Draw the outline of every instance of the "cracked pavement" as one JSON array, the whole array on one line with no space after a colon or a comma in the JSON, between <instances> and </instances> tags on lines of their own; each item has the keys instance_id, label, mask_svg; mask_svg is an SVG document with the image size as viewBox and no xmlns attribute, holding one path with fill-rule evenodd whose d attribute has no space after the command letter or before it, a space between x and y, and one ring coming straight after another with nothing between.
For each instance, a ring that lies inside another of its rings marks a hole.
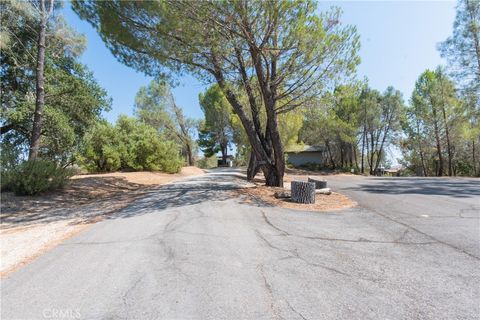
<instances>
[{"instance_id":1,"label":"cracked pavement","mask_svg":"<svg viewBox=\"0 0 480 320\"><path fill-rule=\"evenodd\" d=\"M327 213L304 212L277 208L233 198L230 190L246 184L235 172L223 170L161 187L60 245L1 281L1 319L47 319L55 311L65 319L391 319L480 319L480 231L479 226L480 188L479 179L429 179L373 178L341 176L327 177L329 186L354 198L361 207Z\"/></svg>"}]
</instances>

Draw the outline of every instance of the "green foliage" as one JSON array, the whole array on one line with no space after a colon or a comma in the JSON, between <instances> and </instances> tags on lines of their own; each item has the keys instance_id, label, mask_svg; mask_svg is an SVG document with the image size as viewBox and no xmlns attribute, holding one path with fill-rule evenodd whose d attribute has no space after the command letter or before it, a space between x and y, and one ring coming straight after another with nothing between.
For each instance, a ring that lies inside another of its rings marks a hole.
<instances>
[{"instance_id":1,"label":"green foliage","mask_svg":"<svg viewBox=\"0 0 480 320\"><path fill-rule=\"evenodd\" d=\"M421 74L416 83L411 100L411 106L407 109L403 124L404 133L406 138L402 141L402 148L405 164L413 171L424 176L437 175L441 176L445 174L454 175L456 171L456 154L465 143L462 138L461 129L465 125L468 118L463 107L458 99L455 88L452 82L441 67L433 71L427 70Z\"/></svg>"},{"instance_id":2,"label":"green foliage","mask_svg":"<svg viewBox=\"0 0 480 320\"><path fill-rule=\"evenodd\" d=\"M353 84L337 86L334 91L323 96L306 109L304 122L301 134L301 138L305 143L313 145L324 145L326 149L326 166L332 169L340 169L348 172L352 169L359 171L362 167L369 168L372 174L386 159L385 154L387 148L395 143L400 131L400 124L404 111L404 103L401 93L392 87L388 87L383 93L370 89L366 84L354 83Z\"/></svg>"},{"instance_id":3,"label":"green foliage","mask_svg":"<svg viewBox=\"0 0 480 320\"><path fill-rule=\"evenodd\" d=\"M15 167L11 172L8 182L8 189L13 191L17 195L35 195L47 191L59 189L65 185L73 174L71 170L60 167L55 162L43 160L36 160L34 161L26 161Z\"/></svg>"},{"instance_id":4,"label":"green foliage","mask_svg":"<svg viewBox=\"0 0 480 320\"><path fill-rule=\"evenodd\" d=\"M176 138L174 127L174 122L170 111L173 103L170 88L166 82L158 80L154 80L150 82L148 86L142 86L136 94L135 99L134 112L139 119L149 125L155 128L160 132L165 133L173 138Z\"/></svg>"},{"instance_id":5,"label":"green foliage","mask_svg":"<svg viewBox=\"0 0 480 320\"><path fill-rule=\"evenodd\" d=\"M220 151L226 150L226 148L223 149L217 142L218 142L214 132L210 130L208 130L205 126L203 122L200 126L198 134L198 138L197 142L203 153L205 157L212 157L216 155Z\"/></svg>"},{"instance_id":6,"label":"green foliage","mask_svg":"<svg viewBox=\"0 0 480 320\"><path fill-rule=\"evenodd\" d=\"M198 167L204 169L209 169L217 167L217 159L215 155L214 156L206 157L200 158L202 159L197 160L196 165Z\"/></svg>"},{"instance_id":7,"label":"green foliage","mask_svg":"<svg viewBox=\"0 0 480 320\"><path fill-rule=\"evenodd\" d=\"M303 125L304 113L302 109L297 109L287 113L283 113L278 116L279 130L280 138L282 143L285 148L289 148L294 146L298 144L300 131Z\"/></svg>"},{"instance_id":8,"label":"green foliage","mask_svg":"<svg viewBox=\"0 0 480 320\"><path fill-rule=\"evenodd\" d=\"M123 145L122 168L134 170L145 170L156 171L158 170L170 173L174 173L179 172L183 163L180 157L178 147L172 140L167 140L152 127L145 124L136 119L120 116L117 122L116 126L120 138Z\"/></svg>"},{"instance_id":9,"label":"green foliage","mask_svg":"<svg viewBox=\"0 0 480 320\"><path fill-rule=\"evenodd\" d=\"M198 143L206 157L210 157L221 151L223 156L227 155L228 146L231 142L233 137L231 121L233 113L231 106L218 85L213 85L204 93L200 93L199 97L200 105L205 116L205 120L200 129Z\"/></svg>"},{"instance_id":10,"label":"green foliage","mask_svg":"<svg viewBox=\"0 0 480 320\"><path fill-rule=\"evenodd\" d=\"M68 26L61 15L57 14L49 22L47 29L48 37L47 41L45 65L45 103L41 136L40 157L64 164L71 163L77 147L88 128L100 118L101 112L110 108L110 102L105 91L98 85L90 71L77 60L85 48L85 37L77 33ZM38 13L30 2L10 0L1 2L1 21L2 49L0 53L1 98L0 123L2 130L2 144L14 144L20 149L27 149L31 135L35 98L35 79Z\"/></svg>"},{"instance_id":11,"label":"green foliage","mask_svg":"<svg viewBox=\"0 0 480 320\"><path fill-rule=\"evenodd\" d=\"M136 119L125 116L120 116L115 126L113 126L105 122L99 123L92 128L85 136L82 148L78 156L80 163L88 170L92 172L105 172L114 171L119 169L141 171L141 170L160 171L171 173L179 172L183 163L179 153L179 149L175 142L165 139L163 135L158 133L154 128Z\"/></svg>"},{"instance_id":12,"label":"green foliage","mask_svg":"<svg viewBox=\"0 0 480 320\"><path fill-rule=\"evenodd\" d=\"M360 46L359 38L355 27L342 25L340 21L341 12L337 7L321 13L314 1L148 1L72 1L74 11L94 26L115 56L123 63L147 74L156 76L166 74L174 76L186 72L202 80L215 81L223 92L245 131L248 142L262 166L267 185L283 186L284 164L283 148L278 121L278 115L298 108L323 93L329 84L351 74L359 63L358 51ZM261 116L268 125L262 128Z\"/></svg>"},{"instance_id":13,"label":"green foliage","mask_svg":"<svg viewBox=\"0 0 480 320\"><path fill-rule=\"evenodd\" d=\"M1 175L0 179L1 191L9 191L10 186L10 182L14 174L14 170L17 165L18 167L20 155L20 150L13 145L9 143L3 143L2 148L0 154L0 171Z\"/></svg>"},{"instance_id":14,"label":"green foliage","mask_svg":"<svg viewBox=\"0 0 480 320\"><path fill-rule=\"evenodd\" d=\"M328 93L319 99L315 100L308 108L306 108L304 121L301 133L301 139L306 143L312 145L324 145L327 150L328 161L326 165L332 169L356 166L356 162L357 136L359 132L360 106L360 88L359 84L350 84L352 85L337 86L333 93Z\"/></svg>"},{"instance_id":15,"label":"green foliage","mask_svg":"<svg viewBox=\"0 0 480 320\"><path fill-rule=\"evenodd\" d=\"M476 0L459 0L456 9L456 16L453 27L453 34L438 46L441 53L442 57L447 58L449 68L459 87L466 90L468 94L474 94L480 100L480 1Z\"/></svg>"},{"instance_id":16,"label":"green foliage","mask_svg":"<svg viewBox=\"0 0 480 320\"><path fill-rule=\"evenodd\" d=\"M186 157L189 165L194 165L194 152L196 148L195 142L193 138L197 125L197 121L187 117L183 114L183 111L176 103L170 87L165 81L156 79L151 81L149 85L145 87L141 87L137 93L135 99L135 107L134 111L140 120L154 128L168 139L174 141L181 146L182 155Z\"/></svg>"},{"instance_id":17,"label":"green foliage","mask_svg":"<svg viewBox=\"0 0 480 320\"><path fill-rule=\"evenodd\" d=\"M121 166L121 158L124 153L125 146L121 142L117 129L113 126L106 122L98 122L84 136L81 150L77 156L79 163L91 172L109 172L118 170Z\"/></svg>"}]
</instances>

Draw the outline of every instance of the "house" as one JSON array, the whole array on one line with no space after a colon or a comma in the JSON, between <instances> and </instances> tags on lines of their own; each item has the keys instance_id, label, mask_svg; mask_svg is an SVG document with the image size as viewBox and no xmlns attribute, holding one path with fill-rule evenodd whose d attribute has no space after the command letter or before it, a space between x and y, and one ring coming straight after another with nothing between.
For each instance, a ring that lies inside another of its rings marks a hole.
<instances>
[{"instance_id":1,"label":"house","mask_svg":"<svg viewBox=\"0 0 480 320\"><path fill-rule=\"evenodd\" d=\"M217 156L217 166L220 167L232 167L233 165L233 155L227 155L225 160L225 162L221 156Z\"/></svg>"},{"instance_id":2,"label":"house","mask_svg":"<svg viewBox=\"0 0 480 320\"><path fill-rule=\"evenodd\" d=\"M375 173L375 175L380 176L400 176L404 168L402 165L395 165L397 166L393 166L387 169L383 167L379 167Z\"/></svg>"},{"instance_id":3,"label":"house","mask_svg":"<svg viewBox=\"0 0 480 320\"><path fill-rule=\"evenodd\" d=\"M308 164L317 164L321 166L324 164L325 154L325 146L320 146L303 145L288 149L284 152L287 156L287 162L295 166L300 166Z\"/></svg>"},{"instance_id":4,"label":"house","mask_svg":"<svg viewBox=\"0 0 480 320\"><path fill-rule=\"evenodd\" d=\"M395 165L388 169L384 170L384 174L390 176L401 176L405 168L403 165Z\"/></svg>"}]
</instances>

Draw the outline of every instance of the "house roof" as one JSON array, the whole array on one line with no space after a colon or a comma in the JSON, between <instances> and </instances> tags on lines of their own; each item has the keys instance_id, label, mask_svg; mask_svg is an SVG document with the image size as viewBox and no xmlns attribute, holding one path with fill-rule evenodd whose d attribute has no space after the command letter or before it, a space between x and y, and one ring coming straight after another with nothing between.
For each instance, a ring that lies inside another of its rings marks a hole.
<instances>
[{"instance_id":1,"label":"house roof","mask_svg":"<svg viewBox=\"0 0 480 320\"><path fill-rule=\"evenodd\" d=\"M313 152L321 152L325 151L325 147L324 146L316 145L315 146L311 145L297 145L286 149L285 152L286 153L294 153Z\"/></svg>"}]
</instances>

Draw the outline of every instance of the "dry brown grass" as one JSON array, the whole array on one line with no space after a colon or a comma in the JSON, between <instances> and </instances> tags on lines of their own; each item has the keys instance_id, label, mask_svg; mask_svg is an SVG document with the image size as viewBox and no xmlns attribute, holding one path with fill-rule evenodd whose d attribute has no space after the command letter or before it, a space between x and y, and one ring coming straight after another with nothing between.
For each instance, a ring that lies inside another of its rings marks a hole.
<instances>
[{"instance_id":1,"label":"dry brown grass","mask_svg":"<svg viewBox=\"0 0 480 320\"><path fill-rule=\"evenodd\" d=\"M337 210L349 208L356 206L358 204L344 195L334 192L329 195L316 194L315 200L315 204L301 204L292 202L288 199L278 199L274 197L274 193L278 191L285 191L285 188L273 187L269 187L257 185L255 188L246 188L238 190L236 194L247 196L247 201L256 202L260 201L270 205L285 208L307 211L314 211L321 212Z\"/></svg>"},{"instance_id":2,"label":"dry brown grass","mask_svg":"<svg viewBox=\"0 0 480 320\"><path fill-rule=\"evenodd\" d=\"M53 220L52 216L48 214L51 210L62 208L66 213L64 217L58 216L58 219L69 219L67 212L84 205L97 204L105 212L111 212L121 209L136 199L142 196L152 188L161 185L189 176L205 174L203 170L195 167L185 167L179 174L170 174L159 172L118 172L102 174L80 175L72 177L71 181L64 189L35 196L15 196L10 192L2 193L1 210L1 229L8 228L13 226L24 225L32 223L39 223Z\"/></svg>"},{"instance_id":3,"label":"dry brown grass","mask_svg":"<svg viewBox=\"0 0 480 320\"><path fill-rule=\"evenodd\" d=\"M358 204L346 196L339 193L333 192L329 195L316 194L316 204L303 204L295 203L287 199L278 199L274 197L274 193L278 191L285 191L285 188L273 187L264 187L265 181L261 173L253 180L257 187L241 189L235 192L246 197L246 202L262 202L270 205L279 207L299 210L323 212L350 208L355 206ZM298 169L286 169L284 180L284 185L289 185L291 181L306 181L310 175L311 176L347 175L349 176L356 177L357 176L347 173L325 172L315 172Z\"/></svg>"},{"instance_id":4,"label":"dry brown grass","mask_svg":"<svg viewBox=\"0 0 480 320\"><path fill-rule=\"evenodd\" d=\"M179 179L179 178L197 175L202 175L206 173L201 169L196 167L191 166L189 167L183 167L180 173L174 174L170 174L162 172L151 172L147 171L137 172L117 172L101 174L78 175L71 178L74 180L89 178L95 178L112 177L125 179L128 183L144 185L156 185L168 183Z\"/></svg>"}]
</instances>

